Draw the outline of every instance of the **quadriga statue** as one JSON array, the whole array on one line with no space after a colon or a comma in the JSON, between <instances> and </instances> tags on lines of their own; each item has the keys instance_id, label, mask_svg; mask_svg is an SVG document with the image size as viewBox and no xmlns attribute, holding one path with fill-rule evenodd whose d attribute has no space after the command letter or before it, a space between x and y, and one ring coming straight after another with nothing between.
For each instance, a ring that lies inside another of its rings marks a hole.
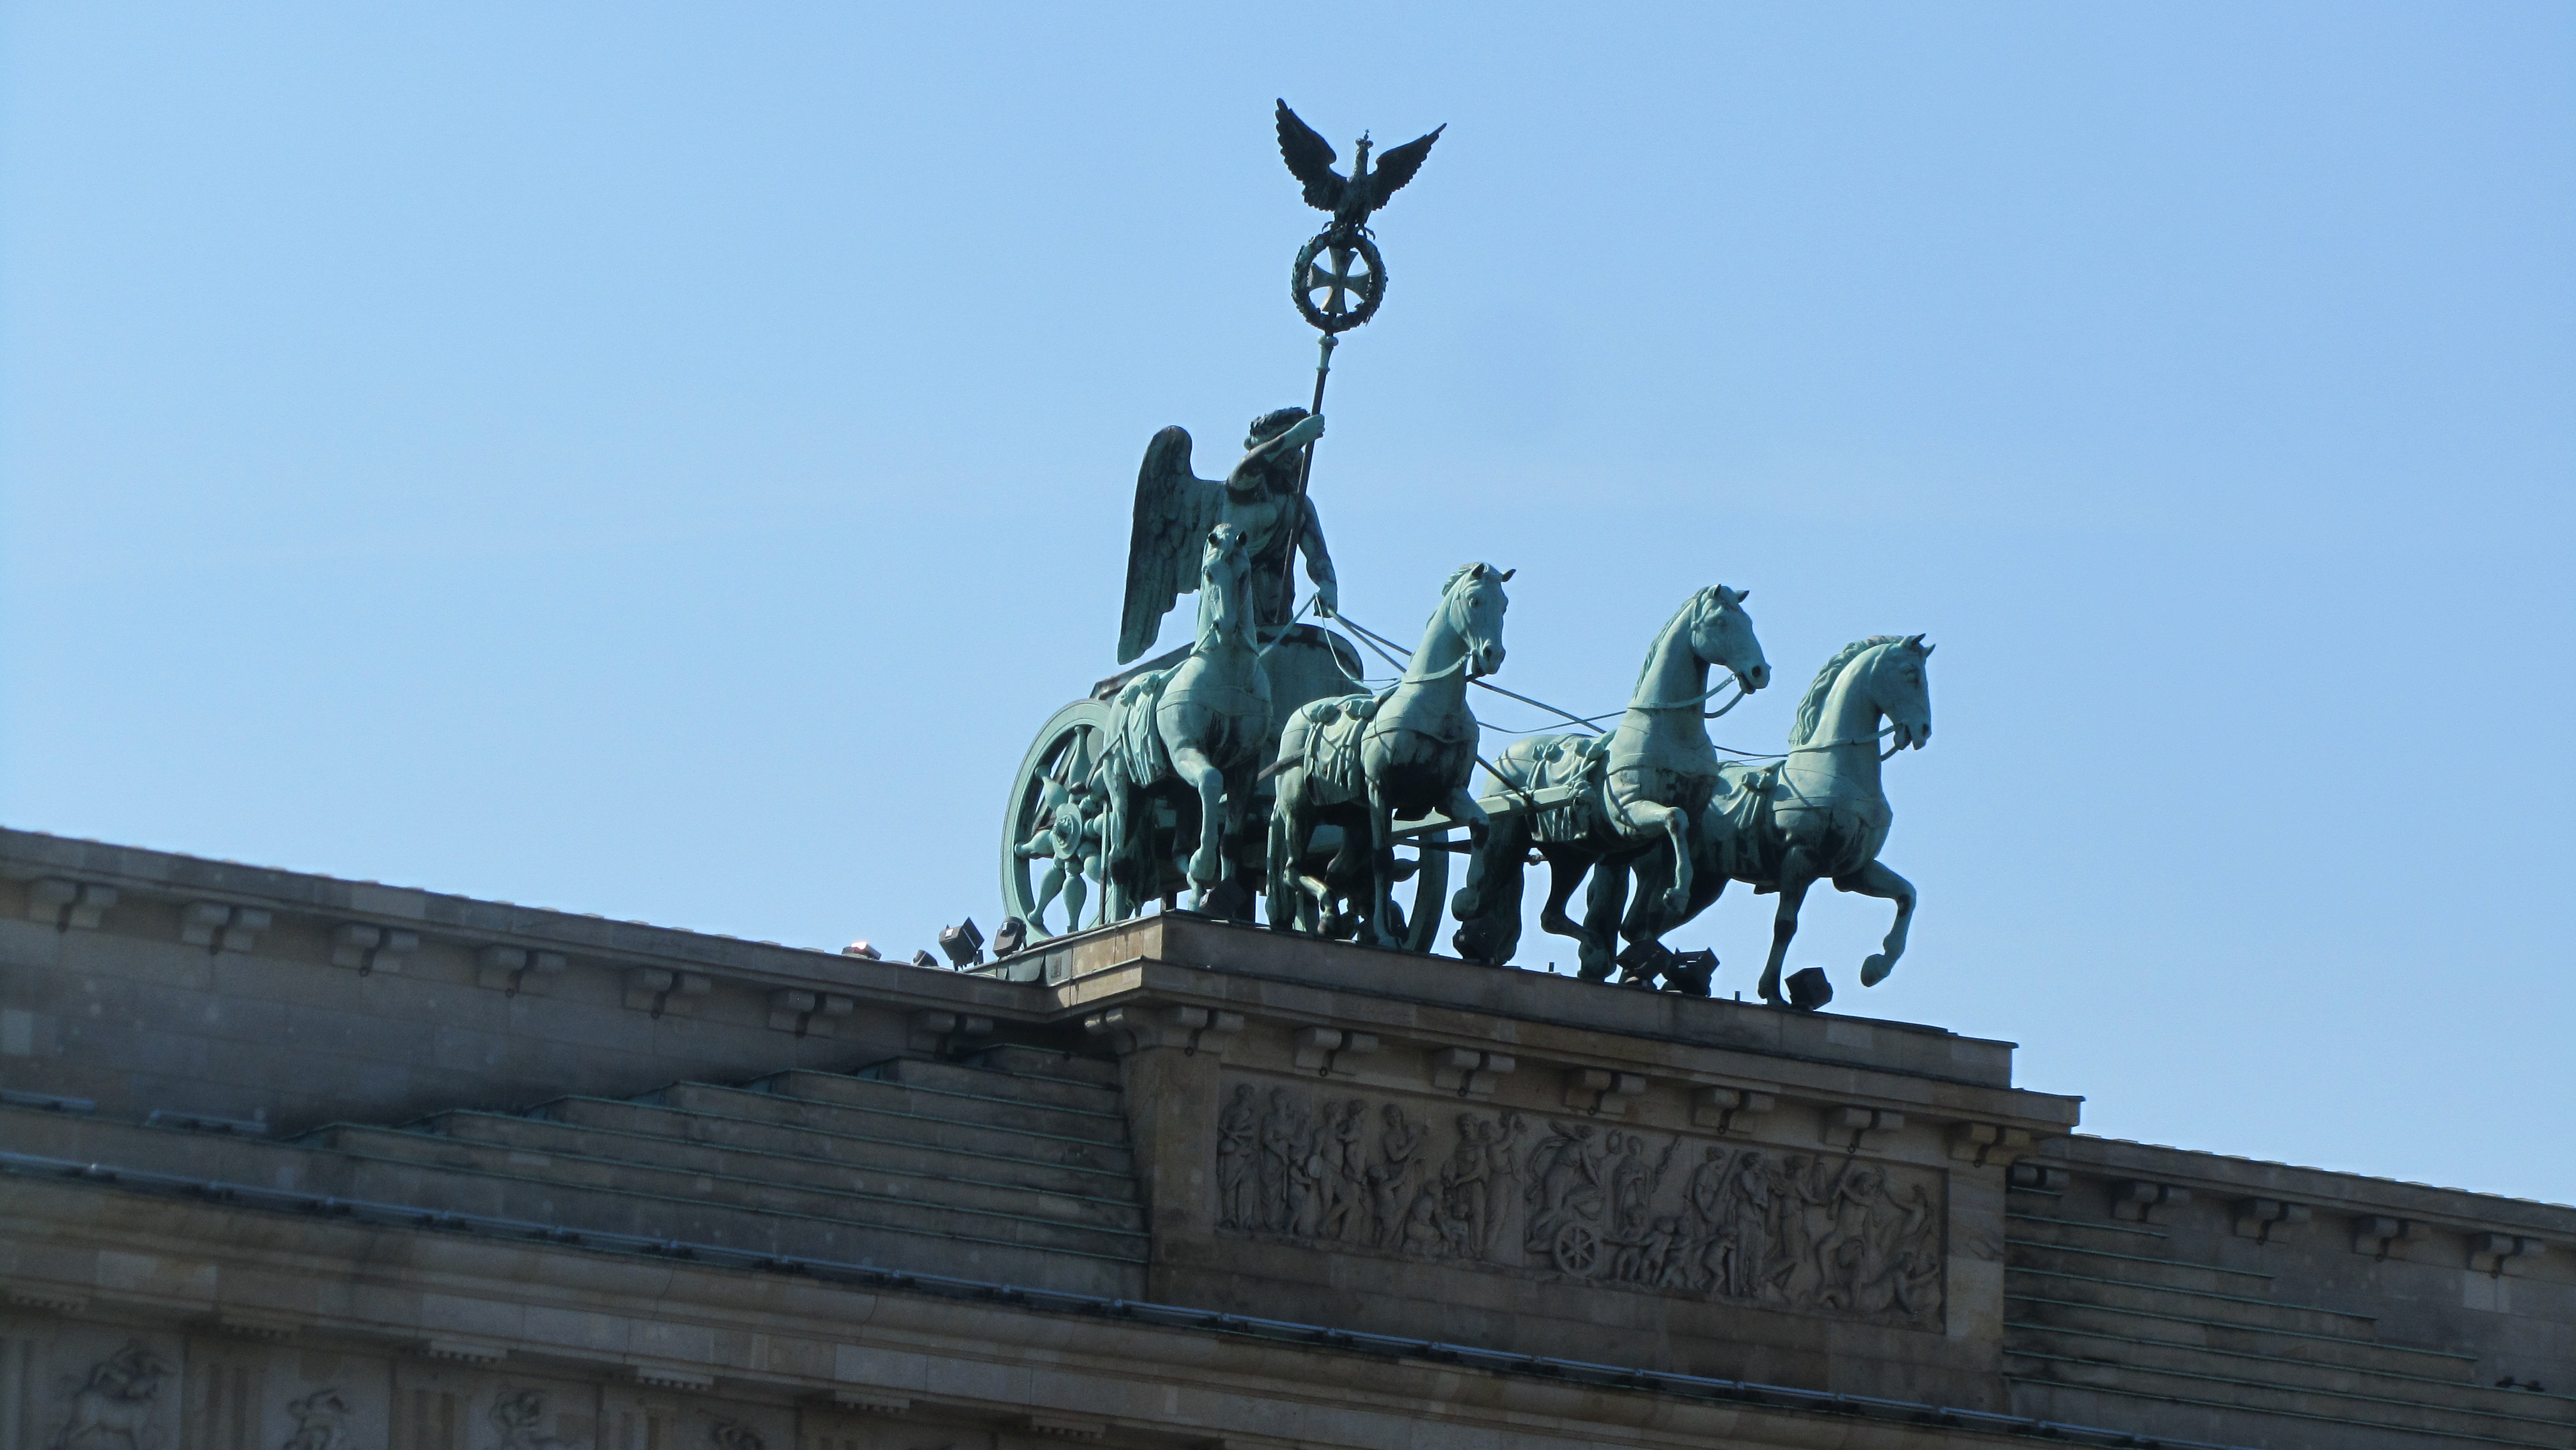
<instances>
[{"instance_id":1,"label":"quadriga statue","mask_svg":"<svg viewBox=\"0 0 2576 1450\"><path fill-rule=\"evenodd\" d=\"M1361 938L1386 947L1400 944L1392 891L1396 878L1392 823L1440 810L1482 839L1488 816L1468 787L1477 762L1479 727L1465 699L1468 679L1495 673L1504 661L1502 629L1508 602L1502 587L1513 572L1473 562L1453 572L1403 677L1383 695L1355 694L1308 703L1288 719L1274 766L1276 789L1269 846L1268 920L1272 926L1314 932L1355 879L1367 883L1357 906ZM1340 828L1341 845L1319 878L1307 871L1308 846L1321 823ZM1437 899L1416 903L1416 911L1437 911Z\"/></svg>"},{"instance_id":2,"label":"quadriga statue","mask_svg":"<svg viewBox=\"0 0 2576 1450\"><path fill-rule=\"evenodd\" d=\"M1510 815L1492 826L1477 848L1455 912L1463 924L1452 942L1464 958L1500 964L1513 956L1520 929L1524 862L1533 844L1550 867L1550 892L1541 917L1544 929L1580 942L1580 975L1592 981L1608 977L1618 950L1614 932L1568 919L1564 905L1587 873L1618 874L1623 895L1628 865L1651 850L1682 863L1650 913L1641 900L1638 927L1651 940L1682 919L1693 886L1693 846L1704 813L1721 788L1721 766L1706 726L1705 703L1730 682L1746 696L1769 683L1770 670L1742 602L1750 592L1712 584L1688 597L1650 644L1629 703L1614 730L1605 736L1545 734L1524 737L1501 752L1494 761L1506 789L1527 793L1551 786L1574 785L1581 793L1569 807ZM1728 672L1716 688L1708 684L1712 667Z\"/></svg>"}]
</instances>

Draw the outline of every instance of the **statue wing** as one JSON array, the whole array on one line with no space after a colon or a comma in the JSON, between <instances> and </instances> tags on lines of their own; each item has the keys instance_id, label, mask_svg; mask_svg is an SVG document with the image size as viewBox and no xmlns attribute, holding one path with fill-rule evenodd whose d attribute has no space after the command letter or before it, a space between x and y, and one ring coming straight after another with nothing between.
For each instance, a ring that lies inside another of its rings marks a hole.
<instances>
[{"instance_id":1,"label":"statue wing","mask_svg":"<svg viewBox=\"0 0 2576 1450\"><path fill-rule=\"evenodd\" d=\"M1121 665L1134 661L1154 642L1161 620L1181 594L1198 590L1200 556L1209 532L1221 519L1223 484L1197 478L1191 468L1192 440L1184 428L1174 425L1160 430L1149 443L1138 476L1117 660Z\"/></svg>"},{"instance_id":2,"label":"statue wing","mask_svg":"<svg viewBox=\"0 0 2576 1450\"><path fill-rule=\"evenodd\" d=\"M1312 206L1330 213L1338 209L1343 199L1346 180L1329 169L1338 156L1328 142L1293 113L1282 99L1277 102L1276 121L1280 150L1289 169L1304 185L1304 199Z\"/></svg>"},{"instance_id":3,"label":"statue wing","mask_svg":"<svg viewBox=\"0 0 2576 1450\"><path fill-rule=\"evenodd\" d=\"M1372 209L1384 205L1394 192L1406 185L1418 171L1434 144L1445 130L1445 123L1432 132L1411 142L1389 149L1380 155L1372 172Z\"/></svg>"}]
</instances>

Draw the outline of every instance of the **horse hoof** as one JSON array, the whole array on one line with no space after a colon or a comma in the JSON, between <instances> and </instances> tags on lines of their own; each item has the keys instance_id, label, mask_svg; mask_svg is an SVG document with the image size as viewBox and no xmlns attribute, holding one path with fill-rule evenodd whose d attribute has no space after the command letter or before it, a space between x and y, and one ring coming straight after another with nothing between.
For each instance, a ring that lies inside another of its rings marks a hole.
<instances>
[{"instance_id":1,"label":"horse hoof","mask_svg":"<svg viewBox=\"0 0 2576 1450\"><path fill-rule=\"evenodd\" d=\"M1894 962L1885 954L1874 954L1866 958L1862 968L1861 981L1865 987L1874 986L1887 978L1893 972Z\"/></svg>"}]
</instances>

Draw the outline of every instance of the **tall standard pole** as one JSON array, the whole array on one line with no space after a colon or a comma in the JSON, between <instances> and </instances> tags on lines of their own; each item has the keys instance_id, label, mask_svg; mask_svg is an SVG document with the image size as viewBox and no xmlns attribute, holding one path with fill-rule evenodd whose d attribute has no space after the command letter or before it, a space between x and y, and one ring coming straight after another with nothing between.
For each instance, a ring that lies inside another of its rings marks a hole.
<instances>
[{"instance_id":1,"label":"tall standard pole","mask_svg":"<svg viewBox=\"0 0 2576 1450\"><path fill-rule=\"evenodd\" d=\"M1311 440L1302 451L1289 514L1290 526L1284 558L1284 579L1287 599L1293 601L1296 590L1295 573L1305 519L1307 489L1315 449L1320 440ZM1319 354L1310 413L1319 417L1329 375L1331 357L1338 341L1337 334L1323 331L1320 335ZM1282 621L1283 637L1288 622Z\"/></svg>"}]
</instances>

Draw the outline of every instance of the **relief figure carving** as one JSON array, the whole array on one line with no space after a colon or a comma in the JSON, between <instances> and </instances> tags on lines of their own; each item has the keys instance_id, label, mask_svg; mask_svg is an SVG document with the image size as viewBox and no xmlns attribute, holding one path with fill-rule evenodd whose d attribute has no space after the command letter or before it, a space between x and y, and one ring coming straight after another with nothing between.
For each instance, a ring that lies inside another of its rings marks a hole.
<instances>
[{"instance_id":1,"label":"relief figure carving","mask_svg":"<svg viewBox=\"0 0 2576 1450\"><path fill-rule=\"evenodd\" d=\"M101 1450L120 1443L127 1450L158 1450L164 1438L154 1420L161 1383L174 1372L172 1367L139 1338L91 1368L84 1377L65 1381L71 1400L71 1412L51 1443L51 1450Z\"/></svg>"},{"instance_id":2,"label":"relief figure carving","mask_svg":"<svg viewBox=\"0 0 2576 1450\"><path fill-rule=\"evenodd\" d=\"M1320 1236L1345 1241L1366 1221L1367 1186L1366 1103L1355 1097L1341 1106L1331 1118L1325 1156L1328 1171Z\"/></svg>"},{"instance_id":3,"label":"relief figure carving","mask_svg":"<svg viewBox=\"0 0 2576 1450\"><path fill-rule=\"evenodd\" d=\"M500 1433L495 1450L579 1450L560 1439L543 1433L542 1426L545 1414L545 1392L532 1388L504 1390L496 1398L488 1416Z\"/></svg>"},{"instance_id":4,"label":"relief figure carving","mask_svg":"<svg viewBox=\"0 0 2576 1450\"><path fill-rule=\"evenodd\" d=\"M1302 1100L1292 1098L1287 1089L1274 1086L1269 1093L1268 1107L1259 1127L1257 1169L1257 1196L1261 1212L1258 1224L1245 1224L1274 1232L1289 1232L1293 1214L1293 1165L1304 1153L1304 1114Z\"/></svg>"},{"instance_id":5,"label":"relief figure carving","mask_svg":"<svg viewBox=\"0 0 2576 1450\"><path fill-rule=\"evenodd\" d=\"M351 1410L341 1391L335 1388L325 1388L289 1403L286 1408L296 1422L296 1429L282 1445L280 1450L347 1450L348 1442L344 1424Z\"/></svg>"},{"instance_id":6,"label":"relief figure carving","mask_svg":"<svg viewBox=\"0 0 2576 1450\"><path fill-rule=\"evenodd\" d=\"M1399 1103L1350 1098L1316 1100L1295 1089L1236 1084L1219 1124L1217 1179L1223 1228L1433 1260L1556 1274L1569 1279L1935 1329L1943 1308L1944 1225L1936 1174L1844 1157L1792 1154L1579 1120L1534 1124L1509 1109L1416 1120Z\"/></svg>"},{"instance_id":7,"label":"relief figure carving","mask_svg":"<svg viewBox=\"0 0 2576 1450\"><path fill-rule=\"evenodd\" d=\"M1219 1138L1217 1170L1220 1226L1241 1229L1258 1227L1256 1201L1260 1116L1250 1084L1237 1084L1218 1124Z\"/></svg>"},{"instance_id":8,"label":"relief figure carving","mask_svg":"<svg viewBox=\"0 0 2576 1450\"><path fill-rule=\"evenodd\" d=\"M1370 1245L1383 1250L1400 1249L1411 1200L1413 1170L1423 1151L1427 1127L1412 1122L1398 1104L1388 1103L1380 1110L1384 1126L1378 1157L1365 1171L1371 1211Z\"/></svg>"}]
</instances>

